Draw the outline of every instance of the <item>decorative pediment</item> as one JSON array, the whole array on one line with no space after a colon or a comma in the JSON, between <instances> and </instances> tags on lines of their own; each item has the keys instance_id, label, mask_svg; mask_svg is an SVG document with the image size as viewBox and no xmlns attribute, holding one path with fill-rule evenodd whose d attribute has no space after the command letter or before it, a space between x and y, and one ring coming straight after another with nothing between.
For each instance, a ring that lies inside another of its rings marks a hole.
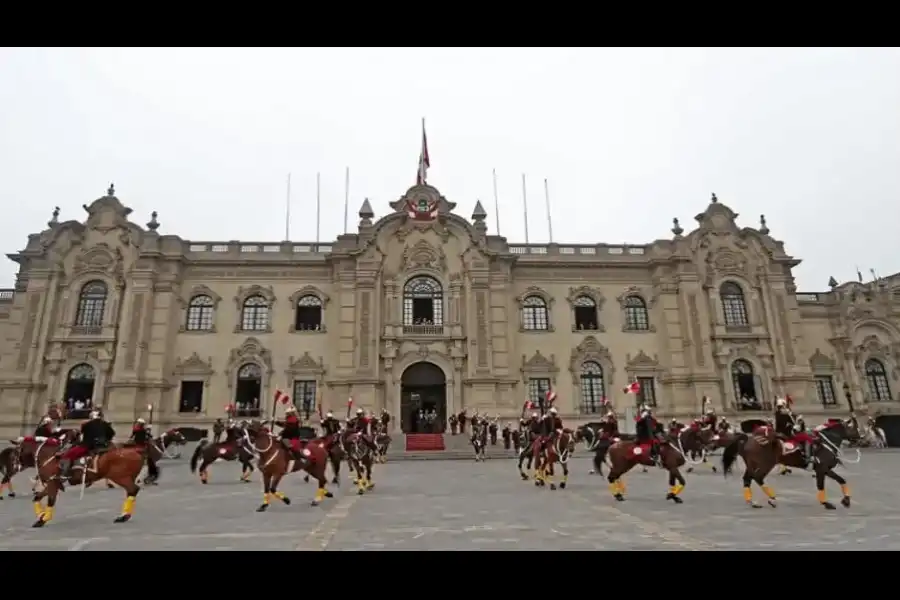
<instances>
[{"instance_id":1,"label":"decorative pediment","mask_svg":"<svg viewBox=\"0 0 900 600\"><path fill-rule=\"evenodd\" d=\"M188 306L191 300L192 299L198 296L208 296L213 302L216 308L221 301L221 297L213 290L207 286L202 284L198 284L187 288L184 291L179 297L179 301L184 306Z\"/></svg>"},{"instance_id":2,"label":"decorative pediment","mask_svg":"<svg viewBox=\"0 0 900 600\"><path fill-rule=\"evenodd\" d=\"M441 195L437 189L429 185L416 185L408 189L406 193L397 200L389 204L395 212L413 213L418 213L417 218L424 217L428 214L433 214L432 219L440 214L448 214L456 207L456 203L447 201L445 197Z\"/></svg>"},{"instance_id":3,"label":"decorative pediment","mask_svg":"<svg viewBox=\"0 0 900 600\"><path fill-rule=\"evenodd\" d=\"M301 357L295 359L293 356L291 356L287 373L293 375L313 375L320 376L325 373L324 363L322 357L319 357L318 363L307 350Z\"/></svg>"},{"instance_id":4,"label":"decorative pediment","mask_svg":"<svg viewBox=\"0 0 900 600\"><path fill-rule=\"evenodd\" d=\"M263 286L254 284L250 286L243 286L239 287L234 299L236 306L239 311L243 306L244 302L249 298L257 295L265 298L271 310L276 300L274 292L273 286Z\"/></svg>"},{"instance_id":5,"label":"decorative pediment","mask_svg":"<svg viewBox=\"0 0 900 600\"><path fill-rule=\"evenodd\" d=\"M433 246L425 240L420 240L414 244L405 248L402 258L402 268L404 272L426 269L441 273L445 273L447 269L446 257L443 249Z\"/></svg>"},{"instance_id":6,"label":"decorative pediment","mask_svg":"<svg viewBox=\"0 0 900 600\"><path fill-rule=\"evenodd\" d=\"M212 367L212 356L206 360L202 359L196 351L191 356L186 359L178 358L173 369L176 374L181 375L201 375L208 376L214 374Z\"/></svg>"},{"instance_id":7,"label":"decorative pediment","mask_svg":"<svg viewBox=\"0 0 900 600\"><path fill-rule=\"evenodd\" d=\"M695 218L699 225L699 229L703 230L720 232L725 231L737 231L736 220L739 215L733 211L727 206L719 202L716 195L712 194L710 203L705 211L698 214Z\"/></svg>"},{"instance_id":8,"label":"decorative pediment","mask_svg":"<svg viewBox=\"0 0 900 600\"><path fill-rule=\"evenodd\" d=\"M863 339L862 343L857 346L857 352L868 358L890 359L890 348L884 345L876 335L869 335Z\"/></svg>"},{"instance_id":9,"label":"decorative pediment","mask_svg":"<svg viewBox=\"0 0 900 600\"><path fill-rule=\"evenodd\" d=\"M300 299L306 296L313 296L319 299L323 308L330 300L329 296L315 286L310 285L306 285L293 293L290 297L289 300L291 306L296 306L296 305Z\"/></svg>"},{"instance_id":10,"label":"decorative pediment","mask_svg":"<svg viewBox=\"0 0 900 600\"><path fill-rule=\"evenodd\" d=\"M707 263L712 269L716 273L720 275L733 275L744 276L748 273L749 263L743 254L732 249L723 247L709 253L707 257Z\"/></svg>"},{"instance_id":11,"label":"decorative pediment","mask_svg":"<svg viewBox=\"0 0 900 600\"><path fill-rule=\"evenodd\" d=\"M242 365L249 362L266 368L269 373L273 372L271 352L264 347L259 340L253 337L249 337L238 347L231 350L226 371L230 382L232 373Z\"/></svg>"},{"instance_id":12,"label":"decorative pediment","mask_svg":"<svg viewBox=\"0 0 900 600\"><path fill-rule=\"evenodd\" d=\"M819 348L816 348L815 352L809 359L810 368L815 372L828 372L836 370L837 366L836 361L827 355L823 354Z\"/></svg>"},{"instance_id":13,"label":"decorative pediment","mask_svg":"<svg viewBox=\"0 0 900 600\"><path fill-rule=\"evenodd\" d=\"M553 297L541 288L536 286L529 286L519 295L515 299L520 308L522 307L526 298L533 296L541 298L545 303L548 308L552 308L555 301Z\"/></svg>"},{"instance_id":14,"label":"decorative pediment","mask_svg":"<svg viewBox=\"0 0 900 600\"><path fill-rule=\"evenodd\" d=\"M530 359L524 353L522 356L522 364L521 371L523 375L523 381L527 381L530 377L543 376L549 377L554 384L555 378L559 370L556 364L556 360L555 355L551 354L549 358L544 356L538 349Z\"/></svg>"},{"instance_id":15,"label":"decorative pediment","mask_svg":"<svg viewBox=\"0 0 900 600\"><path fill-rule=\"evenodd\" d=\"M103 242L82 250L78 256L76 256L74 263L73 275L77 276L86 273L95 273L107 275L111 275L118 280L121 276L123 271L123 257L121 251L117 248L112 248Z\"/></svg>"},{"instance_id":16,"label":"decorative pediment","mask_svg":"<svg viewBox=\"0 0 900 600\"><path fill-rule=\"evenodd\" d=\"M658 359L658 354L651 357L641 350L633 357L629 354L626 355L626 369L630 371L656 371L660 369L660 365Z\"/></svg>"},{"instance_id":17,"label":"decorative pediment","mask_svg":"<svg viewBox=\"0 0 900 600\"><path fill-rule=\"evenodd\" d=\"M614 365L610 351L593 335L589 335L584 338L580 344L571 351L570 362L569 369L573 377L573 382L577 383L583 364L587 362L594 362L600 365L603 369L607 385L612 385L615 370Z\"/></svg>"},{"instance_id":18,"label":"decorative pediment","mask_svg":"<svg viewBox=\"0 0 900 600\"><path fill-rule=\"evenodd\" d=\"M573 308L577 299L583 296L589 298L594 301L598 311L602 310L603 305L606 299L600 289L584 285L570 288L566 299Z\"/></svg>"}]
</instances>

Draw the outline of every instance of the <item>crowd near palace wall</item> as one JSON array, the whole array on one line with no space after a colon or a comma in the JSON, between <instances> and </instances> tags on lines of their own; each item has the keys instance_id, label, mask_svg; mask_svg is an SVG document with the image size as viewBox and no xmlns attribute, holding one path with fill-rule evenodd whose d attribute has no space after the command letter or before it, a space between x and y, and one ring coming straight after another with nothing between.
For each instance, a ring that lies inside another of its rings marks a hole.
<instances>
[{"instance_id":1,"label":"crowd near palace wall","mask_svg":"<svg viewBox=\"0 0 900 600\"><path fill-rule=\"evenodd\" d=\"M486 213L479 202L468 221L432 186L413 186L377 221L368 199L360 207L357 232L320 244L289 242L194 242L166 233L154 214L145 226L138 225L111 186L106 195L85 206L85 220L60 221L58 209L44 231L30 235L25 249L7 256L20 266L14 288L0 292L0 434L14 435L32 428L51 402L67 403L71 412L100 405L109 420L121 425L152 410L155 424L207 426L233 404L245 414L271 413L275 390L287 392L302 412L322 406L343 414L351 397L355 406L392 412L396 428L407 428L417 410L435 410L441 418L464 409L512 419L552 387L563 419L573 423L597 420L608 397L620 415L638 400L655 405L660 416L694 417L707 395L719 413L745 418L770 412L775 396L790 395L804 416L848 413L848 403L868 414L893 414L900 408L900 278L832 284L828 291L803 293L796 290L791 270L799 264L770 233L763 218L756 227L739 227L736 214L714 196L689 232L675 220L670 236L645 245L571 244L514 244L487 231ZM639 398L623 395L622 388L636 379L642 384Z\"/></svg>"}]
</instances>

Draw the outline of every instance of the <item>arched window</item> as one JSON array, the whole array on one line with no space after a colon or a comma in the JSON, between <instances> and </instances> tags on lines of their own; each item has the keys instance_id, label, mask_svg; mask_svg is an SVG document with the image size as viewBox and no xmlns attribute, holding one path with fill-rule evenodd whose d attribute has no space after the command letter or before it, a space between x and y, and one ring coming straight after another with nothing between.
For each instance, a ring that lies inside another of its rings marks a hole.
<instances>
[{"instance_id":1,"label":"arched window","mask_svg":"<svg viewBox=\"0 0 900 600\"><path fill-rule=\"evenodd\" d=\"M108 289L106 284L101 281L92 281L85 284L82 288L79 297L75 325L79 327L102 327L105 307L108 296Z\"/></svg>"},{"instance_id":2,"label":"arched window","mask_svg":"<svg viewBox=\"0 0 900 600\"><path fill-rule=\"evenodd\" d=\"M258 417L261 413L260 399L262 388L262 370L256 363L245 363L238 369L237 376L237 384L235 390L235 407L237 411L237 415L241 417Z\"/></svg>"},{"instance_id":3,"label":"arched window","mask_svg":"<svg viewBox=\"0 0 900 600\"><path fill-rule=\"evenodd\" d=\"M443 325L443 292L440 283L431 277L419 276L409 280L404 287L403 322L404 326L421 325Z\"/></svg>"},{"instance_id":4,"label":"arched window","mask_svg":"<svg viewBox=\"0 0 900 600\"><path fill-rule=\"evenodd\" d=\"M605 392L604 375L602 367L598 363L591 361L582 364L580 380L581 390L582 412L588 414L595 414L600 412L605 400Z\"/></svg>"},{"instance_id":5,"label":"arched window","mask_svg":"<svg viewBox=\"0 0 900 600\"><path fill-rule=\"evenodd\" d=\"M322 324L322 310L323 308L321 299L314 295L308 294L299 298L295 311L295 331L320 331Z\"/></svg>"},{"instance_id":6,"label":"arched window","mask_svg":"<svg viewBox=\"0 0 900 600\"><path fill-rule=\"evenodd\" d=\"M574 321L576 330L598 330L598 319L596 303L592 298L583 295L578 297L573 301L574 313Z\"/></svg>"},{"instance_id":7,"label":"arched window","mask_svg":"<svg viewBox=\"0 0 900 600\"><path fill-rule=\"evenodd\" d=\"M549 327L549 317L547 305L543 298L533 295L525 298L523 302L523 328L527 331L546 331Z\"/></svg>"},{"instance_id":8,"label":"arched window","mask_svg":"<svg viewBox=\"0 0 900 600\"><path fill-rule=\"evenodd\" d=\"M724 282L720 289L720 296L723 308L724 317L726 326L731 327L745 327L749 325L745 299L743 291L739 285L733 282Z\"/></svg>"},{"instance_id":9,"label":"arched window","mask_svg":"<svg viewBox=\"0 0 900 600\"><path fill-rule=\"evenodd\" d=\"M269 306L267 301L262 295L254 295L247 298L244 302L242 307L241 328L244 331L267 331L269 327Z\"/></svg>"},{"instance_id":10,"label":"arched window","mask_svg":"<svg viewBox=\"0 0 900 600\"><path fill-rule=\"evenodd\" d=\"M209 331L213 329L214 306L214 300L209 295L199 295L192 297L189 303L186 318L185 329L188 331Z\"/></svg>"},{"instance_id":11,"label":"arched window","mask_svg":"<svg viewBox=\"0 0 900 600\"><path fill-rule=\"evenodd\" d=\"M624 304L625 316L625 329L629 331L645 331L649 330L649 320L647 307L645 301L639 296L633 296L626 297Z\"/></svg>"},{"instance_id":12,"label":"arched window","mask_svg":"<svg viewBox=\"0 0 900 600\"><path fill-rule=\"evenodd\" d=\"M873 358L869 358L865 363L865 373L870 395L873 402L887 402L891 401L891 393L888 381L886 370L882 362Z\"/></svg>"},{"instance_id":13,"label":"arched window","mask_svg":"<svg viewBox=\"0 0 900 600\"><path fill-rule=\"evenodd\" d=\"M68 416L72 418L85 418L92 408L96 374L94 368L90 364L81 363L73 367L68 373L63 400L66 407Z\"/></svg>"},{"instance_id":14,"label":"arched window","mask_svg":"<svg viewBox=\"0 0 900 600\"><path fill-rule=\"evenodd\" d=\"M755 374L752 364L745 360L741 359L737 359L732 364L731 370L736 400L740 410L761 410L762 406L757 387Z\"/></svg>"}]
</instances>

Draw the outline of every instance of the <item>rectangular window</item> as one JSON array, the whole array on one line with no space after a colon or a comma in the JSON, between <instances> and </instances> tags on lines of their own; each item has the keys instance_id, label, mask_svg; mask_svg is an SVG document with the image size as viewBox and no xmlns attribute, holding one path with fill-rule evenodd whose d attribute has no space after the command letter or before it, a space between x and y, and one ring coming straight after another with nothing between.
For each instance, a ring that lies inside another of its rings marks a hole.
<instances>
[{"instance_id":1,"label":"rectangular window","mask_svg":"<svg viewBox=\"0 0 900 600\"><path fill-rule=\"evenodd\" d=\"M551 382L549 378L530 378L528 381L528 400L536 407L540 406L541 403L546 402L546 395L551 387Z\"/></svg>"},{"instance_id":2,"label":"rectangular window","mask_svg":"<svg viewBox=\"0 0 900 600\"><path fill-rule=\"evenodd\" d=\"M204 381L181 381L179 409L179 413L200 413L202 410L202 406L204 387Z\"/></svg>"},{"instance_id":3,"label":"rectangular window","mask_svg":"<svg viewBox=\"0 0 900 600\"><path fill-rule=\"evenodd\" d=\"M820 403L824 406L836 406L837 402L834 389L833 378L830 376L817 375L815 378L817 397Z\"/></svg>"},{"instance_id":4,"label":"rectangular window","mask_svg":"<svg viewBox=\"0 0 900 600\"><path fill-rule=\"evenodd\" d=\"M655 379L652 377L638 377L637 380L641 389L637 396L639 402L653 408L657 407L657 400L655 392Z\"/></svg>"},{"instance_id":5,"label":"rectangular window","mask_svg":"<svg viewBox=\"0 0 900 600\"><path fill-rule=\"evenodd\" d=\"M294 380L293 389L293 400L294 404L303 415L312 414L317 410L316 403L317 382L313 380Z\"/></svg>"}]
</instances>

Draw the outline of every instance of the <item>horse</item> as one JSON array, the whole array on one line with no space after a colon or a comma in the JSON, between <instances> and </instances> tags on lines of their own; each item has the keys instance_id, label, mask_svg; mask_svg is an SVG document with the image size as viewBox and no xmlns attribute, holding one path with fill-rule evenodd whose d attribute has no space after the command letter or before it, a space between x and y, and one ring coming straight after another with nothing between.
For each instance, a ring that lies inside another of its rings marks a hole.
<instances>
[{"instance_id":1,"label":"horse","mask_svg":"<svg viewBox=\"0 0 900 600\"><path fill-rule=\"evenodd\" d=\"M160 475L160 471L157 463L166 455L166 451L169 446L173 444L180 446L184 445L186 441L182 433L176 429L170 429L159 436L153 439L147 444L145 448L147 460L148 474L143 480L143 485L156 485Z\"/></svg>"},{"instance_id":2,"label":"horse","mask_svg":"<svg viewBox=\"0 0 900 600\"><path fill-rule=\"evenodd\" d=\"M356 476L353 482L357 487L360 495L374 488L374 483L372 477L372 469L375 459L373 450L363 438L362 433L345 430L341 435L340 442L350 467L355 472Z\"/></svg>"},{"instance_id":3,"label":"horse","mask_svg":"<svg viewBox=\"0 0 900 600\"><path fill-rule=\"evenodd\" d=\"M691 465L686 469L686 473L692 473L695 465L704 464L709 465L715 474L718 467L708 461L710 452L722 446L721 441L724 433L717 428L701 427L697 421L681 430L676 438L679 448L685 456L690 459ZM726 440L730 443L731 439Z\"/></svg>"},{"instance_id":4,"label":"horse","mask_svg":"<svg viewBox=\"0 0 900 600\"><path fill-rule=\"evenodd\" d=\"M569 472L567 463L573 452L575 444L573 432L567 428L559 432L555 438L548 442L545 450L544 459L541 466L541 475L539 479L536 479L536 485L542 486L548 483L551 490L557 490L556 485L553 480L554 474L554 465L558 463L562 468L562 473L559 485L559 489L566 489Z\"/></svg>"},{"instance_id":5,"label":"horse","mask_svg":"<svg viewBox=\"0 0 900 600\"><path fill-rule=\"evenodd\" d=\"M258 458L258 464L262 475L263 487L263 503L257 508L257 512L264 512L268 509L270 498L273 496L289 506L292 500L276 488L286 474L303 470L316 479L318 486L311 506L317 506L326 498L332 498L333 494L326 489L325 471L328 458L323 442L319 440L307 441L293 440L303 445L297 455L265 427L262 422L253 421L242 429L242 437L239 442L242 448Z\"/></svg>"},{"instance_id":6,"label":"horse","mask_svg":"<svg viewBox=\"0 0 900 600\"><path fill-rule=\"evenodd\" d=\"M190 460L190 469L191 473L197 472L199 463L199 476L202 484L208 484L208 467L219 459L229 462L238 460L242 467L242 473L239 482L248 483L254 470L253 459L253 454L237 441L227 441L210 443L205 438L199 442Z\"/></svg>"},{"instance_id":7,"label":"horse","mask_svg":"<svg viewBox=\"0 0 900 600\"><path fill-rule=\"evenodd\" d=\"M387 463L387 455L392 439L390 435L384 430L376 432L375 437L375 441L377 452L375 459L375 462L383 464Z\"/></svg>"},{"instance_id":8,"label":"horse","mask_svg":"<svg viewBox=\"0 0 900 600\"><path fill-rule=\"evenodd\" d=\"M341 464L347 457L347 453L341 442L341 432L333 435L327 435L316 439L324 444L333 473L332 483L336 485L340 485L340 470ZM309 482L310 478L309 474L306 474L303 479L305 483Z\"/></svg>"},{"instance_id":9,"label":"horse","mask_svg":"<svg viewBox=\"0 0 900 600\"><path fill-rule=\"evenodd\" d=\"M669 490L666 499L678 504L684 503L680 495L686 484L685 479L679 470L686 462L684 454L668 439L664 441L654 440L658 445L658 463L650 457L651 444L642 444L632 440L619 439L609 447L608 454L611 465L608 477L609 488L615 499L620 502L625 500L626 487L623 477L630 470L637 465L652 466L658 465L667 470L669 474Z\"/></svg>"},{"instance_id":10,"label":"horse","mask_svg":"<svg viewBox=\"0 0 900 600\"><path fill-rule=\"evenodd\" d=\"M13 445L0 451L0 500L3 499L3 490L8 489L10 498L15 498L16 494L12 484L12 478L21 471L36 467L35 458L38 449L49 440L55 440L57 446L70 442L76 438L79 432L75 429L60 429L52 438L45 438L29 436L15 440L10 440ZM40 482L37 476L32 480L32 492L35 491ZM108 487L114 487L110 483Z\"/></svg>"},{"instance_id":11,"label":"horse","mask_svg":"<svg viewBox=\"0 0 900 600\"><path fill-rule=\"evenodd\" d=\"M786 440L777 434L771 425L767 424L756 428L751 434L743 433L737 434L731 444L724 449L722 466L725 476L729 474L738 455L745 461L745 470L742 478L744 499L751 508L761 507L753 500L751 485L754 480L767 496L768 504L773 508L777 507L776 495L773 489L765 483L765 478L778 464L798 468L806 468L806 461L801 456L799 444L793 440ZM857 438L859 432L852 423L845 421L833 421L826 425L818 427L811 449L813 467L817 490L817 501L827 510L835 510L835 506L827 501L824 483L826 477L835 481L840 485L842 496L841 505L848 509L851 504L851 495L846 480L834 472L834 468L840 464L840 446L843 441Z\"/></svg>"},{"instance_id":12,"label":"horse","mask_svg":"<svg viewBox=\"0 0 900 600\"><path fill-rule=\"evenodd\" d=\"M70 474L66 481L72 485L82 485L82 490L101 480L113 483L125 489L126 495L120 514L113 522L122 523L131 520L137 496L140 490L137 480L144 464L145 456L139 447L112 447L104 451L87 456L71 466ZM59 446L45 443L37 450L35 457L39 479L44 485L44 489L34 494L32 500L37 519L31 527L41 528L53 519L59 492L64 491L64 482L60 474L57 453ZM48 501L43 505L44 498Z\"/></svg>"},{"instance_id":13,"label":"horse","mask_svg":"<svg viewBox=\"0 0 900 600\"><path fill-rule=\"evenodd\" d=\"M485 454L488 436L487 427L482 419L472 423L472 430L470 442L474 450L475 458L476 462L480 462L486 459Z\"/></svg>"},{"instance_id":14,"label":"horse","mask_svg":"<svg viewBox=\"0 0 900 600\"><path fill-rule=\"evenodd\" d=\"M526 481L531 478L523 468L523 464L527 461L527 470L531 470L534 462L534 457L532 451L532 435L529 429L523 429L514 433L515 444L518 460L518 470L522 479Z\"/></svg>"},{"instance_id":15,"label":"horse","mask_svg":"<svg viewBox=\"0 0 900 600\"><path fill-rule=\"evenodd\" d=\"M887 446L886 436L884 430L873 423L864 428L860 433L859 446L880 449L886 448ZM2 490L2 484L0 484L0 490Z\"/></svg>"}]
</instances>

